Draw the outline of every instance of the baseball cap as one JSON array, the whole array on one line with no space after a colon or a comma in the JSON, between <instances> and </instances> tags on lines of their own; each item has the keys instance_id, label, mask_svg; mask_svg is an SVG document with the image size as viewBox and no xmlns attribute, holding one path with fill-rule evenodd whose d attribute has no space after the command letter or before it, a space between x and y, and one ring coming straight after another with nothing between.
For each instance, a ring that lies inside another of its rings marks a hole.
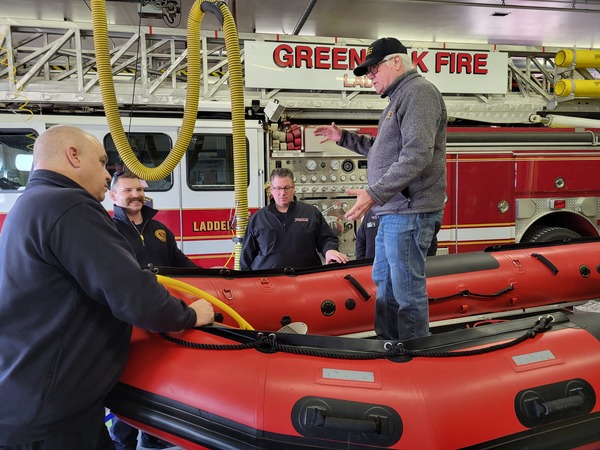
<instances>
[{"instance_id":1,"label":"baseball cap","mask_svg":"<svg viewBox=\"0 0 600 450\"><path fill-rule=\"evenodd\" d=\"M387 56L391 54L403 53L407 53L407 49L398 39L390 37L384 37L386 38L381 38L375 41L368 47L365 60L353 70L354 75L359 76L363 76L368 72L368 68L380 62Z\"/></svg>"}]
</instances>

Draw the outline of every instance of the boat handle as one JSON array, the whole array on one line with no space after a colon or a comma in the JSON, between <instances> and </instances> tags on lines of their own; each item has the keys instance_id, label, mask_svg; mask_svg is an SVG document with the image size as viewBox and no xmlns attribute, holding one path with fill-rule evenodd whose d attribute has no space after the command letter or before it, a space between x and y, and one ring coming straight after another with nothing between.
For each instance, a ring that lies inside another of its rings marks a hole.
<instances>
[{"instance_id":1,"label":"boat handle","mask_svg":"<svg viewBox=\"0 0 600 450\"><path fill-rule=\"evenodd\" d=\"M380 434L381 428L381 420L374 419L354 419L338 417L328 416L326 411L320 408L309 408L308 411L312 410L313 419L311 425L314 427L321 427L327 430L333 430Z\"/></svg>"},{"instance_id":2,"label":"boat handle","mask_svg":"<svg viewBox=\"0 0 600 450\"><path fill-rule=\"evenodd\" d=\"M348 274L343 278L346 279L358 290L365 300L365 301L370 300L371 296L364 288L352 275Z\"/></svg>"},{"instance_id":3,"label":"boat handle","mask_svg":"<svg viewBox=\"0 0 600 450\"><path fill-rule=\"evenodd\" d=\"M574 395L546 402L541 402L539 398L534 400L533 401L534 408L536 417L539 418L543 416L549 416L573 409L576 409L584 405L585 401L585 396L581 390L576 390Z\"/></svg>"},{"instance_id":4,"label":"boat handle","mask_svg":"<svg viewBox=\"0 0 600 450\"><path fill-rule=\"evenodd\" d=\"M551 271L553 275L556 275L559 271L559 269L549 260L544 256L538 253L532 253L531 256L539 260L548 267Z\"/></svg>"}]
</instances>

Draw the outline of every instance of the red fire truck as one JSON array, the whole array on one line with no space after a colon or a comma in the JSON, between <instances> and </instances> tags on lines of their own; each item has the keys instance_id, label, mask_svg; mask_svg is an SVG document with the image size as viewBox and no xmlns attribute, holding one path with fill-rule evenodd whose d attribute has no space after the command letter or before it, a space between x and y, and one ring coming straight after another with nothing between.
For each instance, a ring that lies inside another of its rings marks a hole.
<instances>
[{"instance_id":1,"label":"red fire truck","mask_svg":"<svg viewBox=\"0 0 600 450\"><path fill-rule=\"evenodd\" d=\"M600 186L595 179L600 169L600 145L598 134L591 130L495 127L449 128L447 152L447 201L442 229L439 235L439 253L454 253L478 250L490 245L505 243L549 240L598 235L600 223ZM199 120L186 155L167 179L148 182L147 194L160 212L157 217L175 233L184 252L202 266L233 265L232 219L235 215L231 122L224 120ZM320 209L341 240L341 250L353 255L357 223L347 221L343 216L353 203L353 198L346 195L345 189L366 187L366 159L332 143L320 144L310 125L272 125L266 131L258 121L248 121L246 126L248 173L248 204L251 213L267 202L268 173L275 167L289 167L295 172L298 198ZM121 162L103 117L75 115L40 115L26 121L24 116L3 115L0 121L0 225L27 182L32 163L32 148L35 138L47 127L61 123L75 124L87 130L103 142L109 155L109 172L120 170ZM166 156L176 138L180 120L166 117L138 117L124 124L129 131L130 141L140 160L148 166L158 165ZM352 127L359 133L375 135L376 126ZM106 209L112 210L111 200L105 200Z\"/></svg>"},{"instance_id":2,"label":"red fire truck","mask_svg":"<svg viewBox=\"0 0 600 450\"><path fill-rule=\"evenodd\" d=\"M490 245L505 243L542 241L598 235L600 188L593 175L600 167L600 147L597 134L592 131L578 132L574 129L493 127L461 128L449 128L447 150L447 201L442 229L439 234L440 252L455 253L482 249ZM305 151L271 151L271 164L288 166L294 170L297 180L297 193L326 212L329 221L347 241L352 241L354 225L344 222L343 214L351 204L340 194L348 187L362 187L366 185L366 160L331 143L320 145L313 135L311 127L305 127ZM354 129L358 133L376 135L376 127L359 127Z\"/></svg>"}]
</instances>

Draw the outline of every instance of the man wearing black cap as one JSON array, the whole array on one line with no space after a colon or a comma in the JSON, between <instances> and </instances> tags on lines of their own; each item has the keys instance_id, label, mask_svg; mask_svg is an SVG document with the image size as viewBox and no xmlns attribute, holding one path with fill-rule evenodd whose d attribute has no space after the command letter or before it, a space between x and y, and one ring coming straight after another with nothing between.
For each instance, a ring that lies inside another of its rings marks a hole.
<instances>
[{"instance_id":1,"label":"man wearing black cap","mask_svg":"<svg viewBox=\"0 0 600 450\"><path fill-rule=\"evenodd\" d=\"M348 189L347 194L357 196L356 204L346 213L347 220L359 220L373 206L372 212L380 217L372 275L377 288L375 331L380 339L404 340L427 335L429 328L428 303L425 273L425 255L442 220L446 189L445 156L447 113L442 96L435 86L426 80L413 68L405 46L395 38L381 38L372 43L366 53L366 59L354 69L355 76L365 76L371 80L377 93L389 98L389 103L381 115L376 138L361 136L332 124L315 128L315 135L325 137L321 142L331 140L344 147L367 156L368 187L364 189Z\"/></svg>"}]
</instances>

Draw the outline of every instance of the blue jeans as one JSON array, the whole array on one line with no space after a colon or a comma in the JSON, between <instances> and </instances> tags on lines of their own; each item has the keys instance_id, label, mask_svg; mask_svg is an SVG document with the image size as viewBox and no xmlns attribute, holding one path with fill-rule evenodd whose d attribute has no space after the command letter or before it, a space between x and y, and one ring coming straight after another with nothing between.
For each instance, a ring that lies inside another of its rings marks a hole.
<instances>
[{"instance_id":1,"label":"blue jeans","mask_svg":"<svg viewBox=\"0 0 600 450\"><path fill-rule=\"evenodd\" d=\"M114 444L116 450L136 450L137 446L138 429L121 420L116 415L113 419L112 425L110 429L110 436Z\"/></svg>"},{"instance_id":2,"label":"blue jeans","mask_svg":"<svg viewBox=\"0 0 600 450\"><path fill-rule=\"evenodd\" d=\"M141 432L136 428L121 420L115 416L110 429L110 436L114 445L115 450L136 450L138 446L138 431L140 438L140 444L142 447L155 448L166 448L174 446L152 435L145 432Z\"/></svg>"},{"instance_id":3,"label":"blue jeans","mask_svg":"<svg viewBox=\"0 0 600 450\"><path fill-rule=\"evenodd\" d=\"M429 329L429 321L428 298L426 290L425 262L427 251L435 234L436 224L439 230L443 215L443 211L413 214L381 215L375 246L375 257L373 265L372 275L376 288L375 331L379 339L394 340L405 340L428 335Z\"/></svg>"}]
</instances>

